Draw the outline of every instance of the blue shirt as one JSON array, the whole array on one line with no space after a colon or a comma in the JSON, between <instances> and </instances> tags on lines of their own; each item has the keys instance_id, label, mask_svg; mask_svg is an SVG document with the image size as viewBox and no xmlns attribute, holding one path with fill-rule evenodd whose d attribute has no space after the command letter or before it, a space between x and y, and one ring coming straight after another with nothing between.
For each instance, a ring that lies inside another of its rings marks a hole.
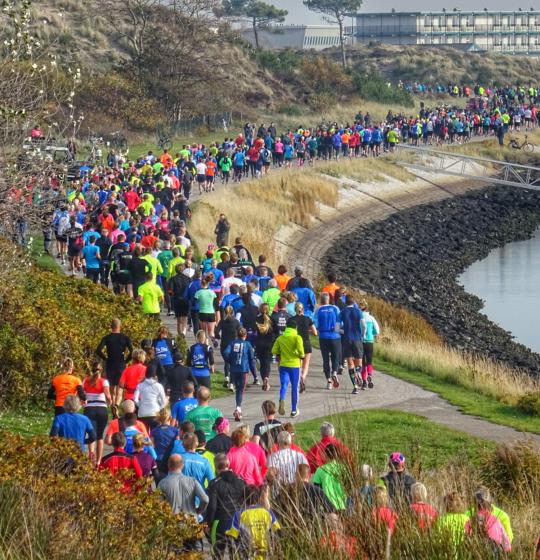
<instances>
[{"instance_id":1,"label":"blue shirt","mask_svg":"<svg viewBox=\"0 0 540 560\"><path fill-rule=\"evenodd\" d=\"M266 149L270 150L272 146L273 142L271 136L267 136L264 140L264 144L266 148Z\"/></svg>"},{"instance_id":2,"label":"blue shirt","mask_svg":"<svg viewBox=\"0 0 540 560\"><path fill-rule=\"evenodd\" d=\"M99 252L99 248L94 245L88 245L82 248L82 254L86 262L86 267L92 269L99 268L99 261L97 255Z\"/></svg>"},{"instance_id":3,"label":"blue shirt","mask_svg":"<svg viewBox=\"0 0 540 560\"><path fill-rule=\"evenodd\" d=\"M239 294L232 294L232 293L223 297L221 304L221 307L225 308L226 307L232 305L232 301L239 298Z\"/></svg>"},{"instance_id":4,"label":"blue shirt","mask_svg":"<svg viewBox=\"0 0 540 560\"><path fill-rule=\"evenodd\" d=\"M134 426L125 428L126 444L123 450L127 453L134 453L132 442L134 434L141 433ZM150 454L155 461L157 459L157 455L155 450L150 441L146 436L145 439L148 444L143 449L143 451Z\"/></svg>"},{"instance_id":5,"label":"blue shirt","mask_svg":"<svg viewBox=\"0 0 540 560\"><path fill-rule=\"evenodd\" d=\"M184 298L190 300L190 306L192 310L199 310L199 304L198 300L194 298L195 294L201 289L201 280L195 280L189 284L185 290L184 294Z\"/></svg>"},{"instance_id":6,"label":"blue shirt","mask_svg":"<svg viewBox=\"0 0 540 560\"><path fill-rule=\"evenodd\" d=\"M361 324L360 322L363 318L363 314L360 309L350 306L340 311L338 318L338 322L341 323L344 332L343 336L343 340L348 341L362 341Z\"/></svg>"},{"instance_id":7,"label":"blue shirt","mask_svg":"<svg viewBox=\"0 0 540 560\"><path fill-rule=\"evenodd\" d=\"M175 404L172 410L172 417L176 419L179 424L184 421L186 414L198 406L198 400L192 397L187 397L175 403Z\"/></svg>"},{"instance_id":8,"label":"blue shirt","mask_svg":"<svg viewBox=\"0 0 540 560\"><path fill-rule=\"evenodd\" d=\"M85 245L89 245L90 242L89 239L91 236L95 236L96 242L101 236L98 232L89 230L83 233L82 237Z\"/></svg>"},{"instance_id":9,"label":"blue shirt","mask_svg":"<svg viewBox=\"0 0 540 560\"><path fill-rule=\"evenodd\" d=\"M185 476L190 476L199 482L204 489L205 487L205 481L209 482L215 478L210 462L207 458L194 452L187 452L185 451L181 454L184 462L184 467L181 473Z\"/></svg>"},{"instance_id":10,"label":"blue shirt","mask_svg":"<svg viewBox=\"0 0 540 560\"><path fill-rule=\"evenodd\" d=\"M243 152L238 152L233 156L234 164L238 166L242 166L244 165L245 155Z\"/></svg>"},{"instance_id":11,"label":"blue shirt","mask_svg":"<svg viewBox=\"0 0 540 560\"><path fill-rule=\"evenodd\" d=\"M291 145L286 145L284 148L285 158L290 159L293 157L294 151L294 147Z\"/></svg>"},{"instance_id":12,"label":"blue shirt","mask_svg":"<svg viewBox=\"0 0 540 560\"><path fill-rule=\"evenodd\" d=\"M231 373L247 373L251 370L256 372L254 351L251 344L244 340L235 340L229 344L229 346L224 350L223 355L224 360L229 364Z\"/></svg>"},{"instance_id":13,"label":"blue shirt","mask_svg":"<svg viewBox=\"0 0 540 560\"><path fill-rule=\"evenodd\" d=\"M168 425L159 425L152 430L150 435L154 443L154 448L158 460L161 460L170 444L179 434L179 429Z\"/></svg>"},{"instance_id":14,"label":"blue shirt","mask_svg":"<svg viewBox=\"0 0 540 560\"><path fill-rule=\"evenodd\" d=\"M340 334L335 332L335 326L338 321L340 311L338 307L333 305L327 304L318 308L315 312L313 320L316 327L319 332L319 339L336 339L340 338Z\"/></svg>"},{"instance_id":15,"label":"blue shirt","mask_svg":"<svg viewBox=\"0 0 540 560\"><path fill-rule=\"evenodd\" d=\"M155 347L155 351L156 355L161 361L163 365L173 365L173 359L169 348L166 339L162 340L158 340Z\"/></svg>"},{"instance_id":16,"label":"blue shirt","mask_svg":"<svg viewBox=\"0 0 540 560\"><path fill-rule=\"evenodd\" d=\"M54 418L53 423L53 427L59 428L58 436L67 439L73 439L80 443L83 453L84 451L84 441L87 433L89 433L94 430L93 426L88 417L77 413L64 413Z\"/></svg>"},{"instance_id":17,"label":"blue shirt","mask_svg":"<svg viewBox=\"0 0 540 560\"><path fill-rule=\"evenodd\" d=\"M182 440L176 440L174 443L171 453L171 455L176 454L181 454L181 455L185 453L185 450L183 446Z\"/></svg>"}]
</instances>

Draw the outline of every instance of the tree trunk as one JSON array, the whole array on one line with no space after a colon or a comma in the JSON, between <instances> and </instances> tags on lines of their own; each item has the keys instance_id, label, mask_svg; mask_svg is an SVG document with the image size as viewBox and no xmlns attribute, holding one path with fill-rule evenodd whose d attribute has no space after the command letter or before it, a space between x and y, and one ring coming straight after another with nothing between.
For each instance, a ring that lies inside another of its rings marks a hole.
<instances>
[{"instance_id":1,"label":"tree trunk","mask_svg":"<svg viewBox=\"0 0 540 560\"><path fill-rule=\"evenodd\" d=\"M252 22L253 24L253 28L254 34L255 44L258 49L259 46L259 39L258 35L257 22L256 18L253 18Z\"/></svg>"},{"instance_id":2,"label":"tree trunk","mask_svg":"<svg viewBox=\"0 0 540 560\"><path fill-rule=\"evenodd\" d=\"M340 41L341 53L342 63L344 70L346 67L345 47L344 28L344 20L343 16L339 16L335 19L337 19L339 27Z\"/></svg>"}]
</instances>

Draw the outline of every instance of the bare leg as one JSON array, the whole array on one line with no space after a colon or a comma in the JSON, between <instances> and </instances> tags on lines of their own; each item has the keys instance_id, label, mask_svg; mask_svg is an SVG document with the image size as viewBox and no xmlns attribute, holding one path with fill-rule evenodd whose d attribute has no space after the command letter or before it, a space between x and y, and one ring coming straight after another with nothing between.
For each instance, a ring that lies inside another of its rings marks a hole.
<instances>
[{"instance_id":1,"label":"bare leg","mask_svg":"<svg viewBox=\"0 0 540 560\"><path fill-rule=\"evenodd\" d=\"M302 366L301 377L304 381L306 378L308 373L311 355L311 353L306 353L305 356L304 360L302 362Z\"/></svg>"}]
</instances>

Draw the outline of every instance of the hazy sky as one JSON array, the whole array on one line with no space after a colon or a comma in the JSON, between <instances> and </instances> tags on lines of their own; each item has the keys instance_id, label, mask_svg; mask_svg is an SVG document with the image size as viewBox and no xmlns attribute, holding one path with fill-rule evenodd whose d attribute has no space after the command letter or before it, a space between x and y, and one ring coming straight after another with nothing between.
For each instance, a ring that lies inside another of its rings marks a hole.
<instances>
[{"instance_id":1,"label":"hazy sky","mask_svg":"<svg viewBox=\"0 0 540 560\"><path fill-rule=\"evenodd\" d=\"M487 6L490 10L516 10L521 6L526 10L533 6L540 10L540 0L535 6L535 2L527 4L523 1L521 4L517 3L509 7L507 2L503 0L470 0L461 3L456 0L452 3L441 0L437 2L431 0L428 2L420 0L409 0L404 8L403 3L395 0L365 0L361 8L361 12L370 13L389 12L393 7L398 11L441 11L443 7L450 11L455 7L459 7L464 10L481 11ZM286 9L290 12L286 20L286 24L309 25L326 24L318 13L309 11L303 4L302 0L265 0L281 9ZM346 23L350 26L350 19Z\"/></svg>"}]
</instances>

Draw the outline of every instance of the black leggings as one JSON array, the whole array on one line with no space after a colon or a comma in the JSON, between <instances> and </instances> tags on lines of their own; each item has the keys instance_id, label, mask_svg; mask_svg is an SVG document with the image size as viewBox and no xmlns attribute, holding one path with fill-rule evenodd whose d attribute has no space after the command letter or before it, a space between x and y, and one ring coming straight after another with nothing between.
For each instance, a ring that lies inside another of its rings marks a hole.
<instances>
[{"instance_id":1,"label":"black leggings","mask_svg":"<svg viewBox=\"0 0 540 560\"><path fill-rule=\"evenodd\" d=\"M266 346L256 345L256 352L260 362L260 374L263 379L268 378L270 374L272 357L271 346Z\"/></svg>"},{"instance_id":2,"label":"black leggings","mask_svg":"<svg viewBox=\"0 0 540 560\"><path fill-rule=\"evenodd\" d=\"M106 406L87 406L84 410L84 414L91 422L97 435L97 440L100 441L104 439L104 433L108 423L108 410Z\"/></svg>"},{"instance_id":3,"label":"black leggings","mask_svg":"<svg viewBox=\"0 0 540 560\"><path fill-rule=\"evenodd\" d=\"M362 366L364 367L371 366L373 357L374 343L372 342L363 342L363 347Z\"/></svg>"},{"instance_id":4,"label":"black leggings","mask_svg":"<svg viewBox=\"0 0 540 560\"><path fill-rule=\"evenodd\" d=\"M211 377L210 375L206 376L198 376L194 375L195 379L199 385L205 387L209 389L211 389Z\"/></svg>"},{"instance_id":5,"label":"black leggings","mask_svg":"<svg viewBox=\"0 0 540 560\"><path fill-rule=\"evenodd\" d=\"M226 348L222 348L220 351L224 362L224 371L225 377L229 377L230 367L230 365L224 355L224 352Z\"/></svg>"},{"instance_id":6,"label":"black leggings","mask_svg":"<svg viewBox=\"0 0 540 560\"><path fill-rule=\"evenodd\" d=\"M236 391L236 403L237 407L241 407L243 396L245 390L247 379L248 373L231 373L231 380L235 387Z\"/></svg>"}]
</instances>

